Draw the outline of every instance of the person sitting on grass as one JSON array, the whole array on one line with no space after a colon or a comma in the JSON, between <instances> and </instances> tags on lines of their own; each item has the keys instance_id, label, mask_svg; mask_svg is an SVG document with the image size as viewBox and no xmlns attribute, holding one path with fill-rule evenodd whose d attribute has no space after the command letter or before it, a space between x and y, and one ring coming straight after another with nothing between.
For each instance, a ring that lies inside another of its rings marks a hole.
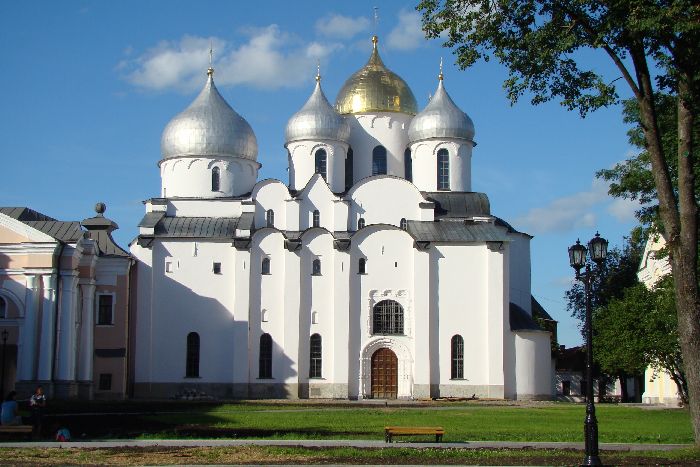
<instances>
[{"instance_id":1,"label":"person sitting on grass","mask_svg":"<svg viewBox=\"0 0 700 467\"><path fill-rule=\"evenodd\" d=\"M15 399L16 395L16 391L12 390L14 391L10 391L1 406L0 421L1 425L22 425L22 418L18 414L18 405Z\"/></svg>"}]
</instances>

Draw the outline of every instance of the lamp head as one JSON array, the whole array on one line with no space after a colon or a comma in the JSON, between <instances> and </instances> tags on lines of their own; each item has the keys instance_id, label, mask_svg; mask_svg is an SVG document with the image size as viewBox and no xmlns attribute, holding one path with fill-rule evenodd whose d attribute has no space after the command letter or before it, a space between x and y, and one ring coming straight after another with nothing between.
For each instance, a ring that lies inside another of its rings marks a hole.
<instances>
[{"instance_id":1,"label":"lamp head","mask_svg":"<svg viewBox=\"0 0 700 467\"><path fill-rule=\"evenodd\" d=\"M578 241L568 249L569 255L570 265L578 272L585 264L586 260L586 256L587 250L585 246L581 245L580 240L576 240Z\"/></svg>"},{"instance_id":2,"label":"lamp head","mask_svg":"<svg viewBox=\"0 0 700 467\"><path fill-rule=\"evenodd\" d=\"M599 265L606 259L607 253L608 241L600 236L600 235L597 231L594 238L589 241L588 247L590 251L591 258L595 263Z\"/></svg>"}]
</instances>

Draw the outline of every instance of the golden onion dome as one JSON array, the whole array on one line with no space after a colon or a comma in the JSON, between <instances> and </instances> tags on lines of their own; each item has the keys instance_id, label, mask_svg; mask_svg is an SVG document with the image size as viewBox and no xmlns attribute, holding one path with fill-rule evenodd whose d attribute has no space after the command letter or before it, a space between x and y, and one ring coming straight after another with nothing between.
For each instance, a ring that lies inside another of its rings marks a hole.
<instances>
[{"instance_id":1,"label":"golden onion dome","mask_svg":"<svg viewBox=\"0 0 700 467\"><path fill-rule=\"evenodd\" d=\"M417 114L417 105L416 100L411 90L403 79L388 69L381 60L377 48L378 36L372 36L373 50L369 60L365 66L350 76L341 89L336 100L336 109L341 114L352 114L366 112L398 112L413 115Z\"/></svg>"}]
</instances>

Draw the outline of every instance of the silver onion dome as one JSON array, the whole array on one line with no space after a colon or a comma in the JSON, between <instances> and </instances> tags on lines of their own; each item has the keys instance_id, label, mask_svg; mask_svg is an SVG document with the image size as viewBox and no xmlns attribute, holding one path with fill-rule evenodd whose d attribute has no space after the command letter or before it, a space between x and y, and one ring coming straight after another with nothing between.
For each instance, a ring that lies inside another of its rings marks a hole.
<instances>
[{"instance_id":1,"label":"silver onion dome","mask_svg":"<svg viewBox=\"0 0 700 467\"><path fill-rule=\"evenodd\" d=\"M207 156L240 157L256 161L258 150L256 136L247 121L231 108L220 94L213 81L213 69L209 68L207 83L195 100L182 112L173 118L164 129L161 140L161 151L163 159L185 156Z\"/></svg>"},{"instance_id":2,"label":"silver onion dome","mask_svg":"<svg viewBox=\"0 0 700 467\"><path fill-rule=\"evenodd\" d=\"M419 112L411 121L408 131L408 137L410 143L431 138L449 138L464 139L472 142L475 135L474 125L470 117L458 108L444 88L441 72L439 79L438 88L423 111Z\"/></svg>"},{"instance_id":3,"label":"silver onion dome","mask_svg":"<svg viewBox=\"0 0 700 467\"><path fill-rule=\"evenodd\" d=\"M350 125L329 103L321 88L320 81L320 75L317 75L315 89L303 107L290 118L286 127L285 134L286 143L301 140L320 140L325 139L344 142L348 141L350 134Z\"/></svg>"}]
</instances>

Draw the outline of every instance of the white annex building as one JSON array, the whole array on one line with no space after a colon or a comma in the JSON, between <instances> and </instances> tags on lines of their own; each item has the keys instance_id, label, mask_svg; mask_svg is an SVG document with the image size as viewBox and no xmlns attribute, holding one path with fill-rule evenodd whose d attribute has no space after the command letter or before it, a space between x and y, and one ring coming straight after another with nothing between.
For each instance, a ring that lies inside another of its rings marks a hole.
<instances>
[{"instance_id":1,"label":"white annex building","mask_svg":"<svg viewBox=\"0 0 700 467\"><path fill-rule=\"evenodd\" d=\"M332 107L321 90L320 75L309 99L289 121L285 132L290 181L258 180L257 141L251 126L225 102L215 86L213 68L200 95L167 125L162 135L160 169L162 184L160 196L145 201L146 212L130 250L136 261L133 351L134 397L166 397L191 388L217 397L360 398L412 398L470 396L497 398L550 398L553 392L550 335L532 319L529 237L491 214L487 194L471 192L471 160L475 145L473 122L446 93L441 72L432 100L420 113L409 85L381 62L375 36L370 61L346 81Z\"/></svg>"}]
</instances>

